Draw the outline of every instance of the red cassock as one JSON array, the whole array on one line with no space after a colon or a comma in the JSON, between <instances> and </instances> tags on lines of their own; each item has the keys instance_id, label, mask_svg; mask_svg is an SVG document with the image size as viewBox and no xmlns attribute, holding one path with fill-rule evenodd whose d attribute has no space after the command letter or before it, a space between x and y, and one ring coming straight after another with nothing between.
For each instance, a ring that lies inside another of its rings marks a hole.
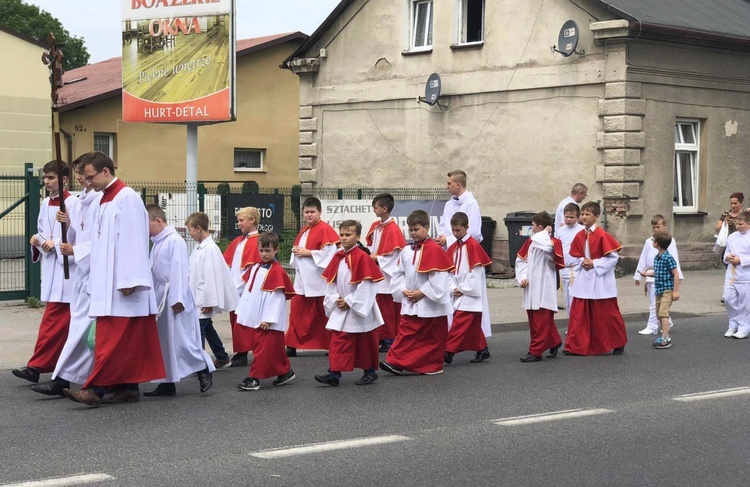
<instances>
[{"instance_id":1,"label":"red cassock","mask_svg":"<svg viewBox=\"0 0 750 487\"><path fill-rule=\"evenodd\" d=\"M380 228L381 232L376 253L377 256L385 256L402 249L406 246L406 242L404 238L403 233L395 220L391 219L384 223L374 221L366 235L366 243L368 247L372 247L374 243L374 234L376 229ZM389 293L377 294L376 299L379 308L384 321L384 326L379 328L380 340L394 340L397 333L401 304L394 301L393 296Z\"/></svg>"},{"instance_id":2,"label":"red cassock","mask_svg":"<svg viewBox=\"0 0 750 487\"><path fill-rule=\"evenodd\" d=\"M624 347L627 342L626 330L616 297L601 299L584 299L574 297L569 314L569 325L565 343L565 350L578 355L594 355L606 353L616 348ZM588 238L589 252L592 260L598 259L621 249L620 242L598 226L590 234L583 230L575 236L570 249L570 255L579 258L585 258L585 245Z\"/></svg>"},{"instance_id":3,"label":"red cassock","mask_svg":"<svg viewBox=\"0 0 750 487\"><path fill-rule=\"evenodd\" d=\"M289 328L286 333L286 343L289 347L299 349L311 349L328 350L330 334L325 328L327 320L324 304L324 296L309 297L297 294L293 297L290 306ZM304 226L295 238L294 246L298 246L304 233L308 231L305 248L311 250L320 250L325 246L331 244L336 245L340 240L339 236L331 226L321 220L311 226Z\"/></svg>"},{"instance_id":4,"label":"red cassock","mask_svg":"<svg viewBox=\"0 0 750 487\"><path fill-rule=\"evenodd\" d=\"M246 239L246 241L243 251L240 267L243 271L243 280L247 283L249 268L254 264L260 261L260 256L258 250L258 233L246 237L241 235L235 238L228 246L223 255L226 263L231 268L236 251L239 245ZM243 353L253 350L255 330L251 328L242 326L237 323L237 317L233 310L229 313L231 328L233 349L235 353Z\"/></svg>"},{"instance_id":5,"label":"red cassock","mask_svg":"<svg viewBox=\"0 0 750 487\"><path fill-rule=\"evenodd\" d=\"M398 334L386 356L386 363L413 373L430 373L442 371L448 329L448 316L426 317L421 317L409 315L401 315ZM428 273L433 271L444 272L451 272L454 268L453 263L446 252L433 240L429 238L416 245L414 257L419 253L419 260L416 264L418 273Z\"/></svg>"},{"instance_id":6,"label":"red cassock","mask_svg":"<svg viewBox=\"0 0 750 487\"><path fill-rule=\"evenodd\" d=\"M279 330L264 330L257 328L254 335L255 341L253 351L253 359L248 376L260 379L275 377L285 374L291 369L291 363L285 352L285 339L284 332ZM273 292L279 289L283 290L287 299L291 299L295 294L292 282L278 261L274 261L265 278L261 288L262 292Z\"/></svg>"},{"instance_id":7,"label":"red cassock","mask_svg":"<svg viewBox=\"0 0 750 487\"><path fill-rule=\"evenodd\" d=\"M49 302L46 306L42 319L39 326L38 336L33 354L31 358L28 362L27 366L37 370L41 373L52 372L55 368L57 362L67 339L69 329L70 317L70 303L57 303Z\"/></svg>"}]
</instances>

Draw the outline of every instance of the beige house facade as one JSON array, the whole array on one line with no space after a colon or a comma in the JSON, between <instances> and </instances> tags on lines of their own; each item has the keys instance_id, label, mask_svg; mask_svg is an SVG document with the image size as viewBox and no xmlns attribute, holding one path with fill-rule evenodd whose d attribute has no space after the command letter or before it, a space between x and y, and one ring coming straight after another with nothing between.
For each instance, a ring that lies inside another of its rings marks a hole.
<instances>
[{"instance_id":1,"label":"beige house facade","mask_svg":"<svg viewBox=\"0 0 750 487\"><path fill-rule=\"evenodd\" d=\"M0 174L22 174L24 163L30 162L36 166L40 166L52 159L51 133L52 129L49 70L41 61L42 54L47 51L44 44L0 25L0 50L3 54L3 68L0 72Z\"/></svg>"},{"instance_id":2,"label":"beige house facade","mask_svg":"<svg viewBox=\"0 0 750 487\"><path fill-rule=\"evenodd\" d=\"M711 252L715 224L734 191L750 192L750 180L745 159L750 147L750 5L738 6L730 0L717 0L706 13L696 7L683 15L662 16L685 8L683 1L665 0L658 12L642 0L535 0L520 2L513 0L344 0L284 65L300 77L299 138L299 178L307 192L317 187L419 187L443 185L448 170L464 169L484 214L498 221L493 250L498 272L508 257L507 232L502 219L513 210L553 211L577 181L589 185L588 200L601 200L604 210L601 223L623 243L624 263L637 260L654 214L663 214L670 223L685 269L717 266L718 260ZM578 25L578 43L574 53L566 57L554 51L562 25L570 19ZM419 102L431 72L441 75L442 89L438 107Z\"/></svg>"},{"instance_id":3,"label":"beige house facade","mask_svg":"<svg viewBox=\"0 0 750 487\"><path fill-rule=\"evenodd\" d=\"M299 89L299 78L288 71L279 69L279 65L300 46L307 36L298 32L237 41L236 72L237 121L200 126L198 130L198 181L219 182L255 181L262 187L290 187L298 183L297 156ZM85 152L96 150L107 152L115 162L119 176L128 181L151 182L185 182L186 154L186 126L176 124L124 123L122 119L122 59L115 58L64 73L66 86L61 90L61 125L65 135L65 150L70 160Z\"/></svg>"}]
</instances>

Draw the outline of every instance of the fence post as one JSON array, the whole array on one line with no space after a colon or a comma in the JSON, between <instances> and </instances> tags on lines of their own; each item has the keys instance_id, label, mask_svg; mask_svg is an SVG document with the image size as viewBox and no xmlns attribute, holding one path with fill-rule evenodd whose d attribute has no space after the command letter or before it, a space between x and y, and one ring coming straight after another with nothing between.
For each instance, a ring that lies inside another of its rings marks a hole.
<instances>
[{"instance_id":1,"label":"fence post","mask_svg":"<svg viewBox=\"0 0 750 487\"><path fill-rule=\"evenodd\" d=\"M26 288L29 292L29 296L39 298L41 294L41 266L32 264L31 249L25 243L30 241L31 237L37 233L36 218L40 211L40 196L41 184L39 179L36 175L32 163L25 163L24 167L25 185L25 190L27 199L25 207L25 236L24 247L26 248L25 257L25 266Z\"/></svg>"},{"instance_id":2,"label":"fence post","mask_svg":"<svg viewBox=\"0 0 750 487\"><path fill-rule=\"evenodd\" d=\"M198 181L197 185L198 205L198 212L205 212L205 200L206 188L204 183Z\"/></svg>"},{"instance_id":3,"label":"fence post","mask_svg":"<svg viewBox=\"0 0 750 487\"><path fill-rule=\"evenodd\" d=\"M356 198L362 200L362 188L358 188L357 192L358 198Z\"/></svg>"},{"instance_id":4,"label":"fence post","mask_svg":"<svg viewBox=\"0 0 750 487\"><path fill-rule=\"evenodd\" d=\"M343 199L343 189L340 188L336 191L338 191L338 198L339 200Z\"/></svg>"},{"instance_id":5,"label":"fence post","mask_svg":"<svg viewBox=\"0 0 750 487\"><path fill-rule=\"evenodd\" d=\"M147 188L143 187L141 189L141 197L144 204L144 205L147 204L146 198L147 199L146 189Z\"/></svg>"}]
</instances>

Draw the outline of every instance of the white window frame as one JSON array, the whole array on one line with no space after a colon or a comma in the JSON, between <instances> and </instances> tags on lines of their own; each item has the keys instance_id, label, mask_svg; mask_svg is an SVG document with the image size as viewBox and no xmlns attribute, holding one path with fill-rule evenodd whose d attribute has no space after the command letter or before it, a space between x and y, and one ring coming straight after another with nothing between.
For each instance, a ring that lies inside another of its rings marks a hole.
<instances>
[{"instance_id":1,"label":"white window frame","mask_svg":"<svg viewBox=\"0 0 750 487\"><path fill-rule=\"evenodd\" d=\"M434 0L410 0L410 29L411 27L409 48L411 51L432 50L432 43L427 44L428 39L432 36L433 37L432 42L434 42ZM427 25L425 29L425 45L416 46L417 26L418 19L417 12L420 5L427 5L427 15L426 17Z\"/></svg>"},{"instance_id":2,"label":"white window frame","mask_svg":"<svg viewBox=\"0 0 750 487\"><path fill-rule=\"evenodd\" d=\"M96 137L108 137L108 150L106 154L112 159L114 160L114 146L115 134L111 133L95 132L94 135L94 148L96 151Z\"/></svg>"},{"instance_id":3,"label":"white window frame","mask_svg":"<svg viewBox=\"0 0 750 487\"><path fill-rule=\"evenodd\" d=\"M233 168L234 172L265 172L265 161L266 149L250 148L234 148L233 157ZM236 167L235 163L237 155L237 152L258 152L260 155L260 168L250 168Z\"/></svg>"},{"instance_id":4,"label":"white window frame","mask_svg":"<svg viewBox=\"0 0 750 487\"><path fill-rule=\"evenodd\" d=\"M480 45L484 43L485 9L486 4L485 0L480 0L482 4L482 16L481 39L476 41L466 41L466 15L468 7L468 0L457 0L457 20L456 43L458 45Z\"/></svg>"},{"instance_id":5,"label":"white window frame","mask_svg":"<svg viewBox=\"0 0 750 487\"><path fill-rule=\"evenodd\" d=\"M677 194L678 203L683 201L683 195L681 167L679 158L681 154L690 154L693 174L692 181L692 192L693 198L692 205L686 205L678 204L673 201L673 211L676 213L694 213L698 211L698 203L700 184L700 133L701 125L700 120L692 119L677 119L675 122L675 132L678 136L679 140L675 140L675 146L673 160L673 173L675 185L674 190ZM694 133L694 143L686 143L683 138L681 127L685 125L692 126Z\"/></svg>"}]
</instances>

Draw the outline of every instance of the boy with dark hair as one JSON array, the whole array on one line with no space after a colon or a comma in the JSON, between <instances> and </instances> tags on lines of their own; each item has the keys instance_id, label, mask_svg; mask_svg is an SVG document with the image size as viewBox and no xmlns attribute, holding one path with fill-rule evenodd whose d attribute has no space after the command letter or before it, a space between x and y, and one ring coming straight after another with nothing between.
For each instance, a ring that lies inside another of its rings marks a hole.
<instances>
[{"instance_id":1,"label":"boy with dark hair","mask_svg":"<svg viewBox=\"0 0 750 487\"><path fill-rule=\"evenodd\" d=\"M303 216L305 224L295 239L290 261L295 270L294 288L296 293L291 302L290 308L289 327L286 333L287 354L295 357L297 348L306 349L328 350L330 334L325 328L327 320L324 303L327 285L321 275L336 253L339 242L339 236L329 224L321 220L322 205L319 199L310 196L303 203Z\"/></svg>"},{"instance_id":2,"label":"boy with dark hair","mask_svg":"<svg viewBox=\"0 0 750 487\"><path fill-rule=\"evenodd\" d=\"M407 222L413 243L402 250L399 268L393 277L393 295L402 294L403 298L398 334L380 367L390 373L401 376L405 371L424 374L437 374L442 372L449 325L449 317L453 312L450 291L450 279L454 266L447 254L435 241L429 238L430 217L424 210L417 210L408 215Z\"/></svg>"},{"instance_id":3,"label":"boy with dark hair","mask_svg":"<svg viewBox=\"0 0 750 487\"><path fill-rule=\"evenodd\" d=\"M742 211L735 218L735 224L737 231L729 235L723 261L728 265L725 276L724 296L725 304L729 322L724 336L729 338L744 339L750 336L750 279L748 268L750 261L750 211Z\"/></svg>"},{"instance_id":4,"label":"boy with dark hair","mask_svg":"<svg viewBox=\"0 0 750 487\"><path fill-rule=\"evenodd\" d=\"M197 212L190 215L185 222L189 234L197 244L189 259L190 271L190 284L199 313L202 348L206 340L215 357L214 364L216 368L224 367L230 364L230 359L218 334L214 327L212 318L218 313L234 311L239 300L229 269L218 246L208 232L209 220L205 213Z\"/></svg>"},{"instance_id":5,"label":"boy with dark hair","mask_svg":"<svg viewBox=\"0 0 750 487\"><path fill-rule=\"evenodd\" d=\"M380 221L373 222L366 236L366 241L372 260L376 262L383 274L384 279L376 284L377 292L376 300L384 321L384 326L380 327L380 352L386 352L394 340L397 333L398 323L400 316L401 296L394 297L391 291L391 280L398 267L401 250L407 245L401 229L395 219L391 217L395 202L393 196L387 193L381 193L374 198L372 204L374 212Z\"/></svg>"},{"instance_id":6,"label":"boy with dark hair","mask_svg":"<svg viewBox=\"0 0 750 487\"><path fill-rule=\"evenodd\" d=\"M680 271L677 263L667 250L672 244L672 237L667 231L657 231L653 236L653 246L659 253L654 257L653 264L654 289L656 309L661 325L661 336L653 344L654 348L663 349L671 347L671 340L669 336L669 331L671 324L669 313L672 302L679 300Z\"/></svg>"},{"instance_id":7,"label":"boy with dark hair","mask_svg":"<svg viewBox=\"0 0 750 487\"><path fill-rule=\"evenodd\" d=\"M656 298L654 291L654 260L657 254L657 249L654 243L655 241L653 237L649 237L645 243L634 276L635 285L639 285L642 279L646 278L645 291L649 298L649 315L646 327L638 332L640 335L656 335L660 327L660 320L657 316ZM662 215L658 214L651 219L651 227L654 235L659 232L667 231L667 221ZM673 239L667 250L676 263L680 281L683 277L680 267L676 244L675 240ZM671 317L670 319L670 327L672 326Z\"/></svg>"},{"instance_id":8,"label":"boy with dark hair","mask_svg":"<svg viewBox=\"0 0 750 487\"><path fill-rule=\"evenodd\" d=\"M585 228L576 235L571 245L570 256L578 261L574 269L575 278L571 284L572 303L569 313L569 324L564 351L565 355L595 355L613 351L613 355L623 354L627 338L625 326L618 306L615 267L619 260L618 251L622 248L618 241L596 224L602 210L597 202L588 202L581 207L581 221Z\"/></svg>"},{"instance_id":9,"label":"boy with dark hair","mask_svg":"<svg viewBox=\"0 0 750 487\"><path fill-rule=\"evenodd\" d=\"M570 312L572 297L570 293L570 287L571 283L574 279L573 268L577 261L570 256L570 248L575 235L585 228L579 223L580 213L580 208L577 203L569 203L564 207L563 216L563 225L555 228L555 237L560 241L562 245L565 267L559 270L560 280L560 286L562 288L566 311Z\"/></svg>"},{"instance_id":10,"label":"boy with dark hair","mask_svg":"<svg viewBox=\"0 0 750 487\"><path fill-rule=\"evenodd\" d=\"M71 170L67 164L62 165L62 175L58 175L56 161L50 161L44 165L43 169L45 189L50 193L42 202L37 222L37 232L30 240L33 263L41 261L42 268L41 301L46 302L45 310L41 320L34 351L25 368L11 370L13 375L34 383L38 383L40 373L53 372L67 339L71 314L70 307L74 279L76 270L74 257L69 257L69 278L65 279L63 256L60 247L62 241L61 226L56 216L60 208L59 184L58 177L62 177L65 186ZM65 190L62 196L68 212L76 213L77 199ZM67 226L66 235L70 244L75 244L75 231ZM66 388L70 384L62 384Z\"/></svg>"},{"instance_id":11,"label":"boy with dark hair","mask_svg":"<svg viewBox=\"0 0 750 487\"><path fill-rule=\"evenodd\" d=\"M469 227L468 216L462 212L456 212L451 219L452 234L456 240L448 249L448 256L452 259L455 269L451 283L451 291L454 313L447 339L444 362L451 365L454 354L464 351L472 351L476 353L470 363L479 363L490 358L486 338L491 335L490 317L486 289L485 267L491 265L492 261L478 242L468 233Z\"/></svg>"},{"instance_id":12,"label":"boy with dark hair","mask_svg":"<svg viewBox=\"0 0 750 487\"><path fill-rule=\"evenodd\" d=\"M477 242L481 243L483 237L481 231L481 212L477 201L472 192L467 190L467 176L465 172L461 170L454 170L447 173L448 176L446 185L451 197L445 204L442 218L439 223L437 231L438 235L435 240L440 245L447 248L455 242L455 238L453 237L450 222L452 217L456 212L461 211L467 215L470 223L470 233Z\"/></svg>"},{"instance_id":13,"label":"boy with dark hair","mask_svg":"<svg viewBox=\"0 0 750 487\"><path fill-rule=\"evenodd\" d=\"M249 269L248 282L236 310L238 325L254 329L255 347L253 351L253 358L248 376L238 385L238 389L245 391L260 390L260 380L274 377L273 386L286 385L296 378L285 349L285 333L287 322L286 301L294 296L293 284L276 257L279 250L279 236L272 232L263 232L258 239L259 250L261 261L255 264Z\"/></svg>"},{"instance_id":14,"label":"boy with dark hair","mask_svg":"<svg viewBox=\"0 0 750 487\"><path fill-rule=\"evenodd\" d=\"M524 244L518 253L516 261L516 278L523 289L523 306L527 311L531 339L527 355L519 360L526 363L541 361L543 352L549 350L548 358L556 357L562 341L554 321L554 315L557 311L556 270L564 267L562 244L559 240L552 238L546 229L553 224L552 218L544 211L532 217L532 228L533 234Z\"/></svg>"},{"instance_id":15,"label":"boy with dark hair","mask_svg":"<svg viewBox=\"0 0 750 487\"><path fill-rule=\"evenodd\" d=\"M339 225L341 247L322 274L328 285L324 303L329 318L326 327L331 333L329 352L329 369L327 374L315 376L315 381L335 387L338 386L343 371L350 371L360 367L364 373L355 385L368 385L377 380L379 329L383 324L383 318L376 302L377 290L377 283L383 280L383 275L374 261L369 258L367 250L358 242L361 235L361 224L353 220L346 220Z\"/></svg>"}]
</instances>

